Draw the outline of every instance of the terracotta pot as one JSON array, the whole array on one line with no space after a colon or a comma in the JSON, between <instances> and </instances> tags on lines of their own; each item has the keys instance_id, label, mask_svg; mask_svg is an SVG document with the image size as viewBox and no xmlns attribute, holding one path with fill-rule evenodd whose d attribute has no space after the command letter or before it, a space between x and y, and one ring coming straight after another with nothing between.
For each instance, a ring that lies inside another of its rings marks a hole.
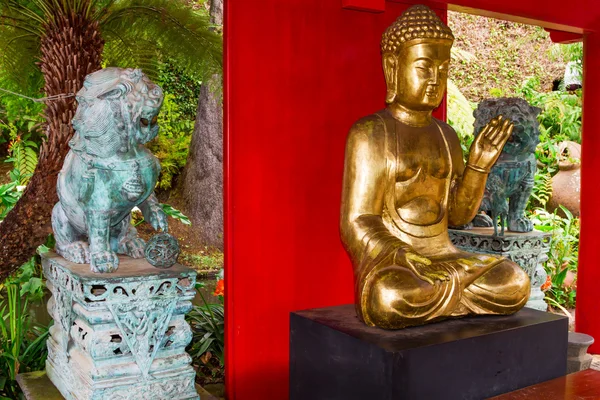
<instances>
[{"instance_id":1,"label":"terracotta pot","mask_svg":"<svg viewBox=\"0 0 600 400\"><path fill-rule=\"evenodd\" d=\"M566 141L560 143L559 148L560 154L559 167L559 171L552 179L552 195L547 205L548 211L553 211L561 205L568 209L574 216L578 217L580 213L580 185L581 180L580 173L581 145L575 142Z\"/></svg>"}]
</instances>

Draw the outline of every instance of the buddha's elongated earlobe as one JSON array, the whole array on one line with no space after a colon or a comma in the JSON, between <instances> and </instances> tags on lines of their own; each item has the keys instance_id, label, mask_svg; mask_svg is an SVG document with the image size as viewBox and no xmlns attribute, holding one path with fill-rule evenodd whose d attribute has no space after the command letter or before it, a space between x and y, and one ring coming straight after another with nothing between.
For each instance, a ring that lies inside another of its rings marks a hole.
<instances>
[{"instance_id":1,"label":"buddha's elongated earlobe","mask_svg":"<svg viewBox=\"0 0 600 400\"><path fill-rule=\"evenodd\" d=\"M383 66L386 83L387 90L386 95L386 103L388 104L393 103L397 95L397 61L396 56L388 53L383 56Z\"/></svg>"}]
</instances>

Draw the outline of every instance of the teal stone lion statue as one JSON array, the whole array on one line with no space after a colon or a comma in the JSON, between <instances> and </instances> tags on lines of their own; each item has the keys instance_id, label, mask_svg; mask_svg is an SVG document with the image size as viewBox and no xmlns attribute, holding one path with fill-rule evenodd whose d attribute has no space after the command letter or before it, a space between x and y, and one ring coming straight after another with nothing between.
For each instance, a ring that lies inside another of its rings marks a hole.
<instances>
[{"instance_id":1,"label":"teal stone lion statue","mask_svg":"<svg viewBox=\"0 0 600 400\"><path fill-rule=\"evenodd\" d=\"M78 108L72 122L76 133L69 143L70 149L58 178L57 189L59 200L52 212L52 225L56 241L56 252L73 263L89 263L92 271L102 273L117 271L119 262L117 254L125 254L135 258L143 258L145 244L130 222L132 208L138 207L146 220L157 230L168 231L167 218L154 193L160 167L159 160L143 145L158 135L157 117L163 102L163 91L138 69L106 68L86 76L82 90L77 93Z\"/></svg>"},{"instance_id":2,"label":"teal stone lion statue","mask_svg":"<svg viewBox=\"0 0 600 400\"><path fill-rule=\"evenodd\" d=\"M513 133L505 145L500 156L492 168L486 182L485 191L479 210L489 214L478 214L473 221L473 226L488 227L494 227L494 235L498 235L498 218L500 222L500 236L504 235L505 224L511 232L529 232L533 230L533 223L525 216L525 210L534 186L534 177L537 169L535 151L539 140L540 130L537 118L542 109L533 106L523 99L519 98L494 98L481 101L474 113L475 120L474 127L475 137L490 120L498 115L502 115L512 121L514 125Z\"/></svg>"}]
</instances>

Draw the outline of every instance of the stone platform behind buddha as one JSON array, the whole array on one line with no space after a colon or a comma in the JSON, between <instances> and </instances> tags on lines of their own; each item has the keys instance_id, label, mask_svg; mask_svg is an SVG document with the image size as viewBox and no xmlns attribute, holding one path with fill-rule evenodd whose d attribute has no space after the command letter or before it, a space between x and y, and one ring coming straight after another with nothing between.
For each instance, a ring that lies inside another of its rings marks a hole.
<instances>
[{"instance_id":1,"label":"stone platform behind buddha","mask_svg":"<svg viewBox=\"0 0 600 400\"><path fill-rule=\"evenodd\" d=\"M448 400L477 400L505 393L565 375L567 363L568 318L527 308L509 316L473 316L398 330L386 330L367 326L358 320L353 304L290 313L290 400L356 399L401 400L407 399Z\"/></svg>"},{"instance_id":2,"label":"stone platform behind buddha","mask_svg":"<svg viewBox=\"0 0 600 400\"><path fill-rule=\"evenodd\" d=\"M549 243L552 234L535 230L525 233L506 231L504 236L495 236L493 228L476 227L468 230L461 230L449 229L449 236L453 244L458 248L465 251L476 253L491 254L506 257L521 267L529 276L531 283L531 290L529 299L525 307L546 311L548 307L544 300L545 296L540 287L546 282L547 274L542 264L548 259Z\"/></svg>"}]
</instances>

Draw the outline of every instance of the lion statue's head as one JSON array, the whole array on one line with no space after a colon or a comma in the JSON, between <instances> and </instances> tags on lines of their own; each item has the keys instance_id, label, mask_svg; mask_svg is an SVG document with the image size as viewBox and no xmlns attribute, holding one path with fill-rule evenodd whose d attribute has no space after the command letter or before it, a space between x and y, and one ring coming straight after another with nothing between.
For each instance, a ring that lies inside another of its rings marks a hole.
<instances>
[{"instance_id":1,"label":"lion statue's head","mask_svg":"<svg viewBox=\"0 0 600 400\"><path fill-rule=\"evenodd\" d=\"M519 98L494 98L481 101L473 114L475 118L474 127L474 133L476 137L484 126L497 116L501 115L512 120L514 127L512 135L504 146L503 153L514 156L523 155L534 152L539 141L540 130L537 118L542 109L530 105L526 100Z\"/></svg>"},{"instance_id":2,"label":"lion statue's head","mask_svg":"<svg viewBox=\"0 0 600 400\"><path fill-rule=\"evenodd\" d=\"M109 67L95 72L86 77L82 88L76 95L78 106L75 116L72 121L76 133L69 146L76 152L84 152L91 156L105 158L110 157L118 153L126 153L132 145L143 144L155 138L158 133L157 117L163 101L163 93L160 87L155 84L139 69Z\"/></svg>"}]
</instances>

